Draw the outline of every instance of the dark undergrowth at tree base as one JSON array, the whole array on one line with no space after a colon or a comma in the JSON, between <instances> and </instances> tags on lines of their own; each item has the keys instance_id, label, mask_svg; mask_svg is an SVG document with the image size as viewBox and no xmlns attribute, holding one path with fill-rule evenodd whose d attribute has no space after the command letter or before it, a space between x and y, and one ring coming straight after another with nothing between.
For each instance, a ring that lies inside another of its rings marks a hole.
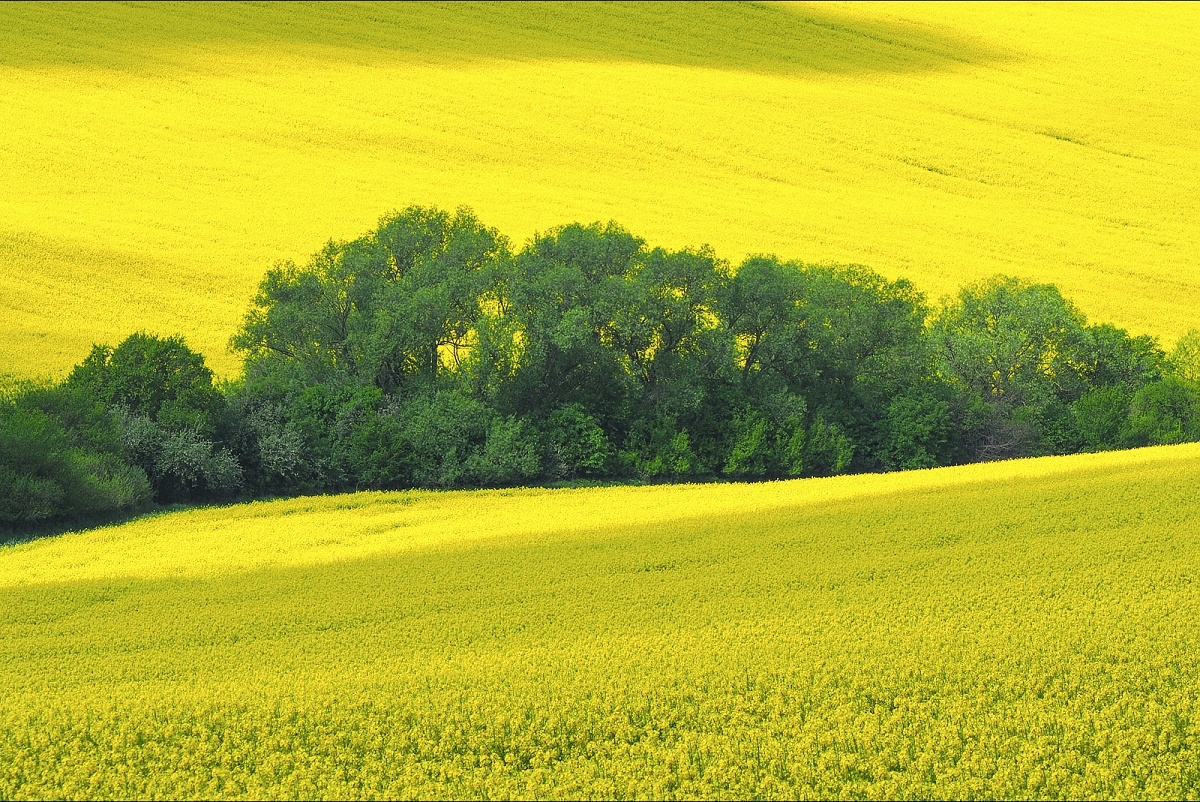
<instances>
[{"instance_id":1,"label":"dark undergrowth at tree base","mask_svg":"<svg viewBox=\"0 0 1200 802\"><path fill-rule=\"evenodd\" d=\"M23 539L183 505L368 489L558 486L671 481L744 481L921 468L1014 457L1073 453L1200 440L1200 330L1186 335L1169 355L1155 339L1092 323L1054 287L1002 276L971 286L934 307L906 280L890 281L862 266L805 264L756 255L734 268L706 249L654 249L615 224L568 225L535 237L518 251L470 213L414 207L385 217L374 231L352 242L330 242L303 267L286 262L270 270L231 346L246 358L242 377L221 383L182 339L134 334L115 347L97 346L61 383L12 385L0 397L0 537Z\"/></svg>"}]
</instances>

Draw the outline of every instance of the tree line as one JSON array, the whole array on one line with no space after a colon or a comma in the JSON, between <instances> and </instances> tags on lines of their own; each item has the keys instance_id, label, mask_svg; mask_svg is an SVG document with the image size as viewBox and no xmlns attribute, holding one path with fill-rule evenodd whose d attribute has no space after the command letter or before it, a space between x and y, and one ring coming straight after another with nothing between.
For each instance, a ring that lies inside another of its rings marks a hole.
<instances>
[{"instance_id":1,"label":"tree line","mask_svg":"<svg viewBox=\"0 0 1200 802\"><path fill-rule=\"evenodd\" d=\"M536 236L520 250L470 212L413 207L383 218L374 231L350 242L330 242L304 266L284 262L269 271L230 346L245 359L241 377L221 382L181 338L134 334L115 347L98 346L61 382L10 386L0 401L0 524L13 528L181 502L358 489L481 487L566 481L750 480L922 468L1023 456L1073 453L1200 440L1200 330L1186 335L1169 356L1155 338L1088 321L1055 287L1001 276L967 287L935 307L905 279L891 281L862 266L814 265L755 255L734 269L707 248L675 250L651 247L616 224L567 225Z\"/></svg>"}]
</instances>

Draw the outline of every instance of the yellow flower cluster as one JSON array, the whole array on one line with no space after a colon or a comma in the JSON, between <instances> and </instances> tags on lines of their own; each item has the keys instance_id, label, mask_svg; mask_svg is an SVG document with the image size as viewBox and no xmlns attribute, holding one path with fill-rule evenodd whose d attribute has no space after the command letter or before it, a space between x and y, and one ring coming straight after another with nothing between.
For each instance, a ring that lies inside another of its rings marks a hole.
<instances>
[{"instance_id":1,"label":"yellow flower cluster","mask_svg":"<svg viewBox=\"0 0 1200 802\"><path fill-rule=\"evenodd\" d=\"M894 474L755 484L346 495L187 511L0 549L0 797L591 797L1196 797L1200 792L1200 505L1200 444Z\"/></svg>"}]
</instances>

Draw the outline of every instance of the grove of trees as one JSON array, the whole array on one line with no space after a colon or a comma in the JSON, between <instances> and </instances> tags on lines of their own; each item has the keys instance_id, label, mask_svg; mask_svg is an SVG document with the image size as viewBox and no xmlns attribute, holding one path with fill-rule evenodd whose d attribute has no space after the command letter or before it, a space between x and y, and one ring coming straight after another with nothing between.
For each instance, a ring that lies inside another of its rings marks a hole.
<instances>
[{"instance_id":1,"label":"grove of trees","mask_svg":"<svg viewBox=\"0 0 1200 802\"><path fill-rule=\"evenodd\" d=\"M707 249L655 249L615 224L568 225L537 236L519 250L469 212L413 207L384 218L372 233L350 242L331 242L304 266L282 263L267 274L231 346L246 359L242 377L221 383L182 339L135 334L115 347L98 346L60 383L10 387L0 399L0 524L12 528L140 509L149 504L368 488L469 487L572 481L746 480L921 468L1011 457L1082 452L1200 440L1200 330L1186 335L1169 356L1155 339L1088 321L1055 287L1001 276L969 287L935 307L906 280L890 281L862 266L811 265L755 255L734 269Z\"/></svg>"}]
</instances>

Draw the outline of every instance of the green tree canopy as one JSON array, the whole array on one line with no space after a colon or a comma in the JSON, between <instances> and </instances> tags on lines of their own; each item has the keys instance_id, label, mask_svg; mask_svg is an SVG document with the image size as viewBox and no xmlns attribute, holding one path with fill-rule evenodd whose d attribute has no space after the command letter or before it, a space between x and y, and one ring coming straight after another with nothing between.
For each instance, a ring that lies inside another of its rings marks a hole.
<instances>
[{"instance_id":1,"label":"green tree canopy","mask_svg":"<svg viewBox=\"0 0 1200 802\"><path fill-rule=\"evenodd\" d=\"M1188 331L1177 343L1170 356L1170 365L1176 376L1182 379L1200 385L1200 328L1195 328Z\"/></svg>"},{"instance_id":2,"label":"green tree canopy","mask_svg":"<svg viewBox=\"0 0 1200 802\"><path fill-rule=\"evenodd\" d=\"M269 271L240 330L231 341L233 348L247 355L248 373L285 372L301 384L332 382L374 384L387 394L418 383L429 387L461 364L474 342L481 299L494 276L494 266L508 256L508 243L497 231L484 227L469 210L461 209L454 214L419 206L384 217L372 233L351 242L329 242L304 268L286 262Z\"/></svg>"},{"instance_id":3,"label":"green tree canopy","mask_svg":"<svg viewBox=\"0 0 1200 802\"><path fill-rule=\"evenodd\" d=\"M203 356L189 348L180 336L164 338L137 332L115 347L95 346L87 358L71 372L67 380L68 387L82 388L106 404L123 408L133 415L142 416L172 425L190 425L207 434L213 433L216 419L224 403L224 398L215 385L213 373L205 364Z\"/></svg>"},{"instance_id":4,"label":"green tree canopy","mask_svg":"<svg viewBox=\"0 0 1200 802\"><path fill-rule=\"evenodd\" d=\"M1076 385L1080 377L1085 318L1053 285L1028 283L1012 277L999 276L965 288L933 318L931 326L940 370L947 378L972 390L987 401L1012 406L1041 402L1061 391Z\"/></svg>"}]
</instances>

